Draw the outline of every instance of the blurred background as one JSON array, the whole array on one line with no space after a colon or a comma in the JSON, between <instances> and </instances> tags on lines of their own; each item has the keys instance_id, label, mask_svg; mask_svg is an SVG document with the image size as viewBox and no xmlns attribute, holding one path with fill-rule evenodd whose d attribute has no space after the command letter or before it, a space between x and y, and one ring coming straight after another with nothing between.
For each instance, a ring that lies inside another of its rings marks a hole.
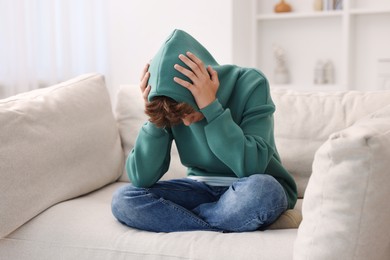
<instances>
[{"instance_id":1,"label":"blurred background","mask_svg":"<svg viewBox=\"0 0 390 260\"><path fill-rule=\"evenodd\" d=\"M233 64L258 68L264 72L269 79L272 87L278 87L295 89L334 90L356 89L361 90L390 89L390 0L196 0L0 0L0 99L22 92L51 85L85 73L98 72L104 75L111 95L115 93L121 84L138 84L141 72L145 64L152 58L168 35L176 28L185 30L202 43L213 55L220 64Z\"/></svg>"},{"instance_id":2,"label":"blurred background","mask_svg":"<svg viewBox=\"0 0 390 260\"><path fill-rule=\"evenodd\" d=\"M188 1L184 0L130 0L0 0L0 98L29 90L54 84L84 73L97 72L104 74L111 94L115 92L120 84L138 83L143 67L153 56L172 31L177 28L185 30L204 44L220 63L233 63L233 3L249 1L213 0Z\"/></svg>"}]
</instances>

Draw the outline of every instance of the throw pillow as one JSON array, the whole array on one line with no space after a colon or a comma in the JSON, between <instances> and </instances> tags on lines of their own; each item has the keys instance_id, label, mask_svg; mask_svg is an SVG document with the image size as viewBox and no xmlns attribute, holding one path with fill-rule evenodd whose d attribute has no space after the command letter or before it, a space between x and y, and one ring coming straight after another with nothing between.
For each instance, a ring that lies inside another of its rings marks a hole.
<instances>
[{"instance_id":1,"label":"throw pillow","mask_svg":"<svg viewBox=\"0 0 390 260\"><path fill-rule=\"evenodd\" d=\"M55 204L93 191L113 182L118 178L123 166L123 155L120 144L120 139L113 114L110 100L103 76L96 74L87 74L51 87L40 89L5 99L0 101L0 188L1 192L0 209L0 238L4 237L47 208Z\"/></svg>"},{"instance_id":2,"label":"throw pillow","mask_svg":"<svg viewBox=\"0 0 390 260\"><path fill-rule=\"evenodd\" d=\"M326 143L322 145L315 156L312 175L309 181L303 204L303 220L299 229L294 251L294 259L314 259L318 260L339 259L373 259L382 260L389 259L390 253L390 209L388 200L390 196L390 162L390 105L358 121L350 127L330 136Z\"/></svg>"}]
</instances>

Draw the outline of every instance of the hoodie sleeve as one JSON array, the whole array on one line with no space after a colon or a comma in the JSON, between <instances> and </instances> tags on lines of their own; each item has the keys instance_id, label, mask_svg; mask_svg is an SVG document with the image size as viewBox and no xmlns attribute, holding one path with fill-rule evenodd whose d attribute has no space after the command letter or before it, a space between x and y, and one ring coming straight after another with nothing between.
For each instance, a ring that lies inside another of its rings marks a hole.
<instances>
[{"instance_id":1,"label":"hoodie sleeve","mask_svg":"<svg viewBox=\"0 0 390 260\"><path fill-rule=\"evenodd\" d=\"M171 133L167 130L156 127L153 123L149 122L144 124L139 133L134 146L127 159L126 164L126 170L129 178L135 187L150 187L160 179L168 170L170 162L170 152L173 138Z\"/></svg>"},{"instance_id":2,"label":"hoodie sleeve","mask_svg":"<svg viewBox=\"0 0 390 260\"><path fill-rule=\"evenodd\" d=\"M252 89L247 95L247 99L238 101L244 103L242 118L239 123L234 122L231 113L229 109L224 109L218 99L205 108L201 110L205 117L208 123L205 128L206 137L210 148L217 157L226 165L239 177L245 177L255 173L264 173L271 159L275 154L274 146L273 127L273 115L275 108L269 94L268 82L262 76L255 81L242 82L256 86L248 86L244 89Z\"/></svg>"}]
</instances>

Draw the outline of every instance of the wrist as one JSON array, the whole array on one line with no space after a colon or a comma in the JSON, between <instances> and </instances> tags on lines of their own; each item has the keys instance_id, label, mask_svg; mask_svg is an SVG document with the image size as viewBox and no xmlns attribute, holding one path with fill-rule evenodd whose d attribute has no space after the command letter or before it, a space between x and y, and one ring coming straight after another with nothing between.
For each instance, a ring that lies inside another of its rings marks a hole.
<instances>
[{"instance_id":1,"label":"wrist","mask_svg":"<svg viewBox=\"0 0 390 260\"><path fill-rule=\"evenodd\" d=\"M214 102L215 102L216 98L216 97L212 98L211 98L207 100L201 101L197 104L199 109L201 110L205 108Z\"/></svg>"},{"instance_id":2,"label":"wrist","mask_svg":"<svg viewBox=\"0 0 390 260\"><path fill-rule=\"evenodd\" d=\"M205 117L208 123L212 121L217 117L222 114L224 110L221 104L218 99L215 99L215 100L205 107L201 109L200 110L200 111Z\"/></svg>"}]
</instances>

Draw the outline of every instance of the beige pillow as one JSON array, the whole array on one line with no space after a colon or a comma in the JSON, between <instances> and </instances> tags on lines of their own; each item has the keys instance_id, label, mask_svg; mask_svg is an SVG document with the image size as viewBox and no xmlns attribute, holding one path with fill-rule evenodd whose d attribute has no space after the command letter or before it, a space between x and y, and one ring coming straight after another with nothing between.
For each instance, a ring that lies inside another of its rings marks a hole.
<instances>
[{"instance_id":1,"label":"beige pillow","mask_svg":"<svg viewBox=\"0 0 390 260\"><path fill-rule=\"evenodd\" d=\"M148 119L144 111L144 101L139 87L135 85L121 85L117 95L115 109L115 114L122 142L122 147L126 158L133 147L139 131L142 126ZM162 179L185 178L187 169L182 165L174 142L173 141L171 152L171 163L168 172L164 175ZM125 168L121 177L120 176L120 181L129 181Z\"/></svg>"},{"instance_id":2,"label":"beige pillow","mask_svg":"<svg viewBox=\"0 0 390 260\"><path fill-rule=\"evenodd\" d=\"M123 155L120 144L120 140L103 76L96 74L87 74L54 86L25 93L0 101L0 188L1 192L0 209L0 237L4 237L47 208L59 202L79 196L97 189L117 179L122 171L123 163Z\"/></svg>"},{"instance_id":3,"label":"beige pillow","mask_svg":"<svg viewBox=\"0 0 390 260\"><path fill-rule=\"evenodd\" d=\"M368 260L366 259L386 260L390 257L390 209L389 205L390 189L390 106L388 106L357 122L350 127L332 135L318 151L315 156L312 175L307 188L303 205L303 220L299 228L294 253L294 259L314 259L318 260L343 259Z\"/></svg>"},{"instance_id":4,"label":"beige pillow","mask_svg":"<svg viewBox=\"0 0 390 260\"><path fill-rule=\"evenodd\" d=\"M307 92L279 89L273 89L271 94L276 106L275 119L275 134L276 144L284 166L290 171L297 183L299 197L303 197L306 186L312 171L312 164L316 150L326 141L331 134L352 125L356 121L389 104L390 98L390 91L386 90L382 91L365 91L325 92L305 91Z\"/></svg>"},{"instance_id":5,"label":"beige pillow","mask_svg":"<svg viewBox=\"0 0 390 260\"><path fill-rule=\"evenodd\" d=\"M302 214L300 210L296 209L289 209L284 212L277 220L268 227L269 230L278 229L294 229L298 228L302 220Z\"/></svg>"}]
</instances>

